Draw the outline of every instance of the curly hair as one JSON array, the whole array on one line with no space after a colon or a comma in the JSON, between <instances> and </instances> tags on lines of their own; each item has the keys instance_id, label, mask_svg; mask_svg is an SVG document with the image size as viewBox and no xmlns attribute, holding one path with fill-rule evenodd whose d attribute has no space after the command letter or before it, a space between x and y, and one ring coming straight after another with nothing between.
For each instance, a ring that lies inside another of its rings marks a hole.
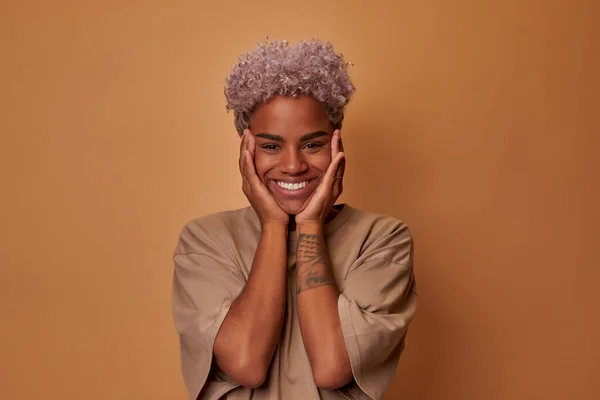
<instances>
[{"instance_id":1,"label":"curly hair","mask_svg":"<svg viewBox=\"0 0 600 400\"><path fill-rule=\"evenodd\" d=\"M335 51L331 42L324 43L317 39L309 41L301 41L295 45L290 45L284 40L270 41L266 39L249 52L240 55L238 64L234 65L226 81L224 93L227 101L227 111L234 110L234 124L238 134L242 135L244 130L249 128L251 115L257 106L266 102L277 94L295 98L300 95L308 95L317 100L325 109L334 129L341 129L345 108L355 90L347 72L348 63L344 61L343 56Z\"/></svg>"}]
</instances>

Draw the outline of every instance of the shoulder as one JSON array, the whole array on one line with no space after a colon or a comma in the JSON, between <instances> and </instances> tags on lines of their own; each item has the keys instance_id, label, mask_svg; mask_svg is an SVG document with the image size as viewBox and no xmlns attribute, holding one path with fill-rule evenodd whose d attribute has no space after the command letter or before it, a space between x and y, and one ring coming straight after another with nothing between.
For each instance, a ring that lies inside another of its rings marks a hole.
<instances>
[{"instance_id":1,"label":"shoulder","mask_svg":"<svg viewBox=\"0 0 600 400\"><path fill-rule=\"evenodd\" d=\"M375 233L386 232L402 232L405 234L410 234L410 229L407 223L403 220L393 216L385 214L380 214L358 209L354 209L351 218L356 223L363 225Z\"/></svg>"},{"instance_id":2,"label":"shoulder","mask_svg":"<svg viewBox=\"0 0 600 400\"><path fill-rule=\"evenodd\" d=\"M251 222L248 217L248 212L247 208L223 211L195 218L185 223L180 232L177 246L174 255L194 253L201 253L205 252L209 249L218 250L218 249L225 250L232 240L235 229L239 229L245 224L250 224Z\"/></svg>"},{"instance_id":3,"label":"shoulder","mask_svg":"<svg viewBox=\"0 0 600 400\"><path fill-rule=\"evenodd\" d=\"M379 214L362 210L355 209L348 221L348 225L356 234L361 236L361 248L360 253L362 258L366 261L379 258L383 258L396 263L406 264L412 260L412 256L414 244L413 235L409 225L401 219L387 214Z\"/></svg>"}]
</instances>

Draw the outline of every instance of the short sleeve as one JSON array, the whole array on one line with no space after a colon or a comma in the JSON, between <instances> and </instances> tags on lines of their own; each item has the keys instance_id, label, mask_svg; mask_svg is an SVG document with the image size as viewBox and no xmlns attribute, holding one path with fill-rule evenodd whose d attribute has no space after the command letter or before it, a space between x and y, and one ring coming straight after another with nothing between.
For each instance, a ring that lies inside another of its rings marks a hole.
<instances>
[{"instance_id":1,"label":"short sleeve","mask_svg":"<svg viewBox=\"0 0 600 400\"><path fill-rule=\"evenodd\" d=\"M338 309L343 333L356 385L345 388L351 398L362 399L382 399L395 374L398 362L404 346L404 342L409 325L415 314L417 305L416 289L413 271L413 248L412 237L406 225L401 225L397 229L378 240L357 262L348 272L338 300Z\"/></svg>"},{"instance_id":2,"label":"short sleeve","mask_svg":"<svg viewBox=\"0 0 600 400\"><path fill-rule=\"evenodd\" d=\"M231 304L241 292L246 283L243 276L226 255L225 249L209 237L209 233L197 226L188 224L182 231L174 256L174 272L172 294L172 307L175 327L179 335L182 373L190 399L196 399L206 382L211 368L215 338L229 310Z\"/></svg>"}]
</instances>

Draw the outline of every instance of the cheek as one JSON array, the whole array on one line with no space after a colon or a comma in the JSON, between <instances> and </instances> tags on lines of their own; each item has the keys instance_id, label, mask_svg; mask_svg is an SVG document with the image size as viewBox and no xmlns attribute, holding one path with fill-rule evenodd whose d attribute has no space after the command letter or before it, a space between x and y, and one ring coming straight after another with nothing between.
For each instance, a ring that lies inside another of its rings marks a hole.
<instances>
[{"instance_id":1,"label":"cheek","mask_svg":"<svg viewBox=\"0 0 600 400\"><path fill-rule=\"evenodd\" d=\"M312 167L319 170L325 173L331 162L331 154L319 154L312 158L311 163Z\"/></svg>"},{"instance_id":2,"label":"cheek","mask_svg":"<svg viewBox=\"0 0 600 400\"><path fill-rule=\"evenodd\" d=\"M276 163L273 158L263 153L256 152L254 162L257 175L262 179L264 176Z\"/></svg>"}]
</instances>

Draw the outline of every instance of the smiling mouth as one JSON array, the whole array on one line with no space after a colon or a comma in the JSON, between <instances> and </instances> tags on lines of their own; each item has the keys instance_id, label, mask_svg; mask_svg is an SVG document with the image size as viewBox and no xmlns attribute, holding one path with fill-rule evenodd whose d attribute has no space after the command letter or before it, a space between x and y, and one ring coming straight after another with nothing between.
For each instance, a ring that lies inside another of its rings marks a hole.
<instances>
[{"instance_id":1,"label":"smiling mouth","mask_svg":"<svg viewBox=\"0 0 600 400\"><path fill-rule=\"evenodd\" d=\"M304 188L309 184L310 180L309 180L297 183L289 183L281 181L274 181L278 186L285 189L290 191L294 191L299 190Z\"/></svg>"},{"instance_id":2,"label":"smiling mouth","mask_svg":"<svg viewBox=\"0 0 600 400\"><path fill-rule=\"evenodd\" d=\"M270 185L271 191L279 197L283 199L301 199L305 198L311 194L315 188L316 183L318 182L318 178L312 178L299 182L294 182L294 183L282 181L275 180L271 180Z\"/></svg>"}]
</instances>

